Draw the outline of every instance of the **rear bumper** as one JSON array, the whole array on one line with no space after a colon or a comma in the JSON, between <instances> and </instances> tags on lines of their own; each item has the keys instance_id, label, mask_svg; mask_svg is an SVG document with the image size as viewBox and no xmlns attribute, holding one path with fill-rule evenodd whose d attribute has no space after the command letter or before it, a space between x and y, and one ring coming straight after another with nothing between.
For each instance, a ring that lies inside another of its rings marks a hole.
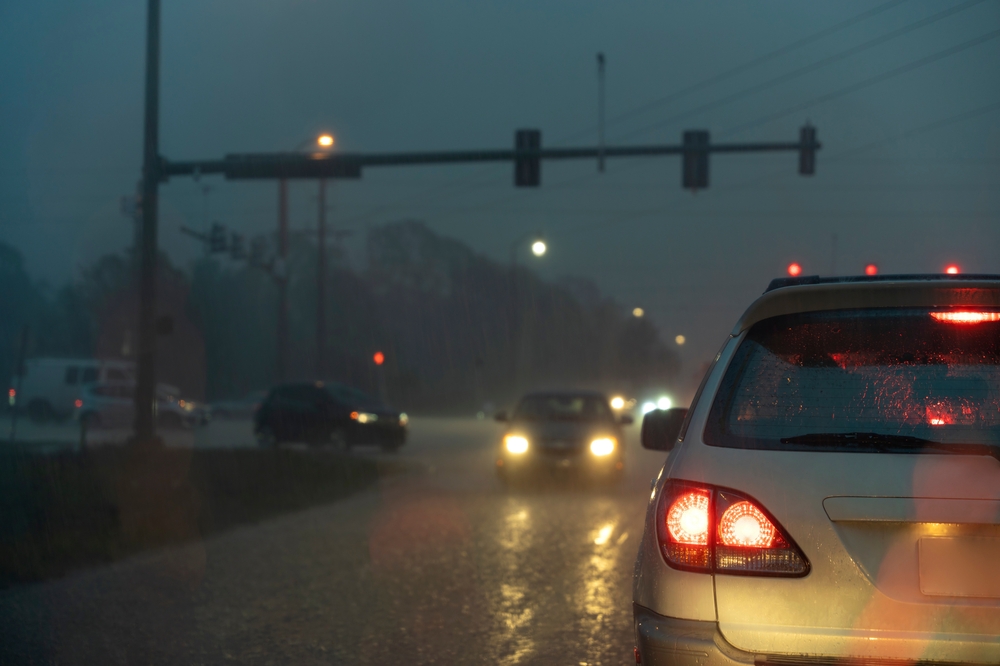
<instances>
[{"instance_id":1,"label":"rear bumper","mask_svg":"<svg viewBox=\"0 0 1000 666\"><path fill-rule=\"evenodd\" d=\"M634 623L637 647L640 653L642 666L890 666L969 666L972 662L931 661L854 657L834 657L814 655L773 655L757 654L741 650L728 643L719 631L717 623L713 621L686 620L662 616L638 604L633 604Z\"/></svg>"},{"instance_id":2,"label":"rear bumper","mask_svg":"<svg viewBox=\"0 0 1000 666\"><path fill-rule=\"evenodd\" d=\"M659 615L640 605L633 604L635 633L642 666L753 666L756 655L739 650L727 643L720 633L716 622L677 619Z\"/></svg>"}]
</instances>

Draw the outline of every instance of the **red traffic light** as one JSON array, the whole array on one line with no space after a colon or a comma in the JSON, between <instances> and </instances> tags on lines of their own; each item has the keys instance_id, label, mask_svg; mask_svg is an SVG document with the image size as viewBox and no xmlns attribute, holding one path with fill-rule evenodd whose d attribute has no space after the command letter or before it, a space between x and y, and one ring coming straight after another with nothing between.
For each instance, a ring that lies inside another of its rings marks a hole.
<instances>
[{"instance_id":1,"label":"red traffic light","mask_svg":"<svg viewBox=\"0 0 1000 666\"><path fill-rule=\"evenodd\" d=\"M877 265L873 264L868 264L865 268L865 274L871 276L878 274L878 269Z\"/></svg>"},{"instance_id":2,"label":"red traffic light","mask_svg":"<svg viewBox=\"0 0 1000 666\"><path fill-rule=\"evenodd\" d=\"M954 264L949 264L945 269L945 274L959 274L960 272L959 267Z\"/></svg>"},{"instance_id":3,"label":"red traffic light","mask_svg":"<svg viewBox=\"0 0 1000 666\"><path fill-rule=\"evenodd\" d=\"M384 363L385 357L381 351L377 351L373 356L373 360L376 365L381 365Z\"/></svg>"},{"instance_id":4,"label":"red traffic light","mask_svg":"<svg viewBox=\"0 0 1000 666\"><path fill-rule=\"evenodd\" d=\"M794 262L788 265L787 270L788 274L793 277L799 276L802 272L802 267L798 263Z\"/></svg>"}]
</instances>

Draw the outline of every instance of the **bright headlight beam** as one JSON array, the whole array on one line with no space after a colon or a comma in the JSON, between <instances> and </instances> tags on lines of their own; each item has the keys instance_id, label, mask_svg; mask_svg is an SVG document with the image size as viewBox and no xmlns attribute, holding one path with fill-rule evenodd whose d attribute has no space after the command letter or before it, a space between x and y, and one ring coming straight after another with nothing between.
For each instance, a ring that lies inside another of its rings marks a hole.
<instances>
[{"instance_id":1,"label":"bright headlight beam","mask_svg":"<svg viewBox=\"0 0 1000 666\"><path fill-rule=\"evenodd\" d=\"M590 449L593 455L598 456L606 456L612 454L616 445L615 438L605 437L593 440L590 445Z\"/></svg>"},{"instance_id":2,"label":"bright headlight beam","mask_svg":"<svg viewBox=\"0 0 1000 666\"><path fill-rule=\"evenodd\" d=\"M658 399L656 404L657 408L663 410L669 410L672 406L672 401L669 397L663 396Z\"/></svg>"},{"instance_id":3,"label":"bright headlight beam","mask_svg":"<svg viewBox=\"0 0 1000 666\"><path fill-rule=\"evenodd\" d=\"M509 435L504 438L505 449L510 453L515 454L523 454L528 450L529 444L527 439L521 436Z\"/></svg>"},{"instance_id":4,"label":"bright headlight beam","mask_svg":"<svg viewBox=\"0 0 1000 666\"><path fill-rule=\"evenodd\" d=\"M652 402L644 402L641 409L643 415L655 410L658 408L656 404Z\"/></svg>"}]
</instances>

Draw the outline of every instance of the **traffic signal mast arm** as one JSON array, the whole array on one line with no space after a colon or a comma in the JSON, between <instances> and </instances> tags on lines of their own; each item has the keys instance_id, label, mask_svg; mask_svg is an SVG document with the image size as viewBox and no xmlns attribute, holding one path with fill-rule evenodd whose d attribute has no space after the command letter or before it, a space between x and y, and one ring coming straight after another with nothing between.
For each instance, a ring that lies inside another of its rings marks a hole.
<instances>
[{"instance_id":1,"label":"traffic signal mast arm","mask_svg":"<svg viewBox=\"0 0 1000 666\"><path fill-rule=\"evenodd\" d=\"M524 175L516 176L517 186L538 186L538 170L531 170L540 160L596 159L602 155L606 158L676 155L706 160L709 153L737 153L794 151L800 153L800 164L814 165L814 154L822 145L815 139L815 129L807 125L802 130L800 141L709 144L707 132L693 132L704 142L673 145L651 145L563 148L541 148L539 130L518 130L516 144L523 147L513 149L392 153L297 153L231 154L220 160L163 162L162 172L165 177L222 174L228 179L331 178L360 178L363 167L420 165L509 161L515 163L516 171L525 166L529 167ZM813 169L799 169L805 175L812 175Z\"/></svg>"}]
</instances>

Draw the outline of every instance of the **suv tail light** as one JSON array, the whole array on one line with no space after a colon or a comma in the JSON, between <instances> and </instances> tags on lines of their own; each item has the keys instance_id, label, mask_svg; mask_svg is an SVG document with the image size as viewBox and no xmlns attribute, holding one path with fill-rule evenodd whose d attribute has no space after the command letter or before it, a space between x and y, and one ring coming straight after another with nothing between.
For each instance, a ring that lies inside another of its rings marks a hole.
<instances>
[{"instance_id":1,"label":"suv tail light","mask_svg":"<svg viewBox=\"0 0 1000 666\"><path fill-rule=\"evenodd\" d=\"M662 489L657 512L657 531L662 554L668 565L677 569L709 573L800 577L809 573L809 564L802 552L776 520L757 502L746 495L727 489L681 481L668 481Z\"/></svg>"}]
</instances>

